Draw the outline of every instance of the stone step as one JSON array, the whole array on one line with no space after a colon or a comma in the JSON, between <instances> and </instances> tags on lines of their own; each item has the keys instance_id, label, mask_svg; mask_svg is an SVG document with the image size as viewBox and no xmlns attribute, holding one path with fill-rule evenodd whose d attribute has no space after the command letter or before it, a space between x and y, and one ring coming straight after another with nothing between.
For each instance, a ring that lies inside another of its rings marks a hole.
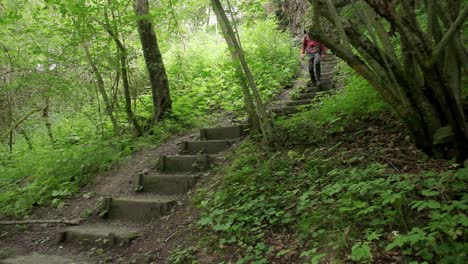
<instances>
[{"instance_id":1,"label":"stone step","mask_svg":"<svg viewBox=\"0 0 468 264\"><path fill-rule=\"evenodd\" d=\"M305 100L300 100L290 101L286 103L286 106L294 106L307 105L311 103L313 101L310 99L303 99Z\"/></svg>"},{"instance_id":2,"label":"stone step","mask_svg":"<svg viewBox=\"0 0 468 264\"><path fill-rule=\"evenodd\" d=\"M106 218L114 220L126 220L140 222L144 222L156 219L168 213L172 207L176 205L178 199L174 196L163 196L141 195L135 195L137 196L112 198L105 198L103 204L102 209L105 214Z\"/></svg>"},{"instance_id":3,"label":"stone step","mask_svg":"<svg viewBox=\"0 0 468 264\"><path fill-rule=\"evenodd\" d=\"M287 107L284 107L274 108L270 110L277 115L290 115L298 113L300 111L297 107L289 106L285 106Z\"/></svg>"},{"instance_id":4,"label":"stone step","mask_svg":"<svg viewBox=\"0 0 468 264\"><path fill-rule=\"evenodd\" d=\"M201 176L197 174L161 174L145 175L141 174L137 176L136 184L136 189L140 191L154 194L167 195L181 195L186 193L195 185L197 181Z\"/></svg>"},{"instance_id":5,"label":"stone step","mask_svg":"<svg viewBox=\"0 0 468 264\"><path fill-rule=\"evenodd\" d=\"M233 140L209 140L205 141L185 141L181 142L179 154L216 154L220 152L224 151L230 147L235 141Z\"/></svg>"},{"instance_id":6,"label":"stone step","mask_svg":"<svg viewBox=\"0 0 468 264\"><path fill-rule=\"evenodd\" d=\"M328 70L326 71L322 71L321 74L321 78L322 80L326 79L330 79L330 80L334 78L335 77L334 73L335 75L335 71L333 70L328 71Z\"/></svg>"},{"instance_id":7,"label":"stone step","mask_svg":"<svg viewBox=\"0 0 468 264\"><path fill-rule=\"evenodd\" d=\"M237 139L242 137L246 134L247 128L247 126L243 125L237 125L235 126L224 127L208 128L200 129L200 139L203 140L226 140Z\"/></svg>"},{"instance_id":8,"label":"stone step","mask_svg":"<svg viewBox=\"0 0 468 264\"><path fill-rule=\"evenodd\" d=\"M174 173L193 172L197 172L204 171L208 169L213 157L214 156L206 155L183 155L161 156L159 160L157 168L159 172L166 173Z\"/></svg>"},{"instance_id":9,"label":"stone step","mask_svg":"<svg viewBox=\"0 0 468 264\"><path fill-rule=\"evenodd\" d=\"M307 92L311 90L319 90L320 87L331 87L333 86L333 82L329 79L326 79L322 78L322 79L319 86L318 86L314 84L313 86L310 82L309 84L306 88L301 91L302 92Z\"/></svg>"},{"instance_id":10,"label":"stone step","mask_svg":"<svg viewBox=\"0 0 468 264\"><path fill-rule=\"evenodd\" d=\"M132 240L137 239L139 232L139 230L135 228L131 228L116 224L106 223L101 223L99 224L88 224L70 227L61 230L57 235L57 243L65 243L78 244L90 246L126 246L130 244Z\"/></svg>"},{"instance_id":11,"label":"stone step","mask_svg":"<svg viewBox=\"0 0 468 264\"><path fill-rule=\"evenodd\" d=\"M293 98L295 100L310 100L316 97L317 93L315 92L310 91L310 92L303 93Z\"/></svg>"},{"instance_id":12,"label":"stone step","mask_svg":"<svg viewBox=\"0 0 468 264\"><path fill-rule=\"evenodd\" d=\"M335 64L321 64L321 72L328 72L333 71L336 66Z\"/></svg>"},{"instance_id":13,"label":"stone step","mask_svg":"<svg viewBox=\"0 0 468 264\"><path fill-rule=\"evenodd\" d=\"M337 65L335 64L338 64L338 59L334 58L326 58L325 60L321 60L321 63L333 64Z\"/></svg>"},{"instance_id":14,"label":"stone step","mask_svg":"<svg viewBox=\"0 0 468 264\"><path fill-rule=\"evenodd\" d=\"M27 255L13 257L6 259L0 260L0 264L87 264L86 262L74 260L75 259L67 258L62 256L52 255L48 255L40 254L36 252Z\"/></svg>"}]
</instances>

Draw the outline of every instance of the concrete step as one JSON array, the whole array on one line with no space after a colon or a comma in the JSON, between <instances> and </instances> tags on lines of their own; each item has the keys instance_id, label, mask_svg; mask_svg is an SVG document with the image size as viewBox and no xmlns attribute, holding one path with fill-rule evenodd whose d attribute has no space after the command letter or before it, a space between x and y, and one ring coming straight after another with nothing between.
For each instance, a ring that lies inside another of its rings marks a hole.
<instances>
[{"instance_id":1,"label":"concrete step","mask_svg":"<svg viewBox=\"0 0 468 264\"><path fill-rule=\"evenodd\" d=\"M174 196L164 196L142 195L135 195L137 196L112 198L105 198L103 204L102 209L106 214L106 218L114 220L126 220L140 222L144 222L156 219L168 213L172 207L176 205L178 199Z\"/></svg>"},{"instance_id":2,"label":"concrete step","mask_svg":"<svg viewBox=\"0 0 468 264\"><path fill-rule=\"evenodd\" d=\"M247 126L243 125L237 125L235 126L224 127L208 128L200 129L200 139L203 140L229 140L236 139L240 138L246 134L247 130Z\"/></svg>"},{"instance_id":3,"label":"concrete step","mask_svg":"<svg viewBox=\"0 0 468 264\"><path fill-rule=\"evenodd\" d=\"M322 69L321 73L321 77L324 78L333 78L333 77L335 73L335 71L323 71Z\"/></svg>"},{"instance_id":4,"label":"concrete step","mask_svg":"<svg viewBox=\"0 0 468 264\"><path fill-rule=\"evenodd\" d=\"M235 141L233 140L209 140L205 141L185 141L181 142L179 154L216 154L220 152L224 151L230 147Z\"/></svg>"},{"instance_id":5,"label":"concrete step","mask_svg":"<svg viewBox=\"0 0 468 264\"><path fill-rule=\"evenodd\" d=\"M333 71L336 66L337 65L331 64L321 64L321 72L329 72Z\"/></svg>"},{"instance_id":6,"label":"concrete step","mask_svg":"<svg viewBox=\"0 0 468 264\"><path fill-rule=\"evenodd\" d=\"M0 264L87 264L86 262L75 260L73 259L55 255L48 255L40 254L36 252L27 255L13 257L6 259L0 260Z\"/></svg>"},{"instance_id":7,"label":"concrete step","mask_svg":"<svg viewBox=\"0 0 468 264\"><path fill-rule=\"evenodd\" d=\"M123 226L116 224L106 223L104 224L88 224L70 227L61 230L57 235L57 243L68 243L85 245L90 246L120 246L129 245L131 241L137 238L139 233L138 229Z\"/></svg>"},{"instance_id":8,"label":"concrete step","mask_svg":"<svg viewBox=\"0 0 468 264\"><path fill-rule=\"evenodd\" d=\"M312 91L310 92L303 93L299 95L294 97L293 99L296 100L310 100L316 97L317 93Z\"/></svg>"},{"instance_id":9,"label":"concrete step","mask_svg":"<svg viewBox=\"0 0 468 264\"><path fill-rule=\"evenodd\" d=\"M273 108L271 111L277 115L290 115L298 113L300 110L296 107L291 106L287 106L285 107Z\"/></svg>"},{"instance_id":10,"label":"concrete step","mask_svg":"<svg viewBox=\"0 0 468 264\"><path fill-rule=\"evenodd\" d=\"M315 85L316 84L312 85L312 83L308 83L310 84L304 89L300 92L307 92L311 90L319 90L319 88L324 87L332 87L333 85L333 83L331 79L326 78L322 78L322 79L319 86Z\"/></svg>"},{"instance_id":11,"label":"concrete step","mask_svg":"<svg viewBox=\"0 0 468 264\"><path fill-rule=\"evenodd\" d=\"M166 173L176 173L193 172L197 172L204 171L208 169L211 161L212 161L213 155L208 155L187 155L161 156L158 162L157 168L159 172Z\"/></svg>"},{"instance_id":12,"label":"concrete step","mask_svg":"<svg viewBox=\"0 0 468 264\"><path fill-rule=\"evenodd\" d=\"M136 185L136 189L143 192L148 193L164 195L181 195L186 193L195 185L197 181L201 176L197 174L161 174L145 175L141 174L137 176Z\"/></svg>"},{"instance_id":13,"label":"concrete step","mask_svg":"<svg viewBox=\"0 0 468 264\"><path fill-rule=\"evenodd\" d=\"M303 99L305 100L300 100L290 101L286 103L286 106L294 106L307 105L311 103L313 101L310 99Z\"/></svg>"}]
</instances>

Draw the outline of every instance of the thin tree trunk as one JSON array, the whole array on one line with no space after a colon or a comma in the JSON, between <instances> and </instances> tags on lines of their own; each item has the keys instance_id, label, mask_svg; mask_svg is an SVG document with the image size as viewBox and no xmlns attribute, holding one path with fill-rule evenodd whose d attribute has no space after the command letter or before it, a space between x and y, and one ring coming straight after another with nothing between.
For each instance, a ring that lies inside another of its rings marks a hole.
<instances>
[{"instance_id":1,"label":"thin tree trunk","mask_svg":"<svg viewBox=\"0 0 468 264\"><path fill-rule=\"evenodd\" d=\"M93 59L89 51L88 46L84 45L85 54L88 61L88 62L92 68L94 75L96 79L96 83L98 90L102 97L107 115L111 121L112 124L114 129L114 133L117 134L119 133L119 127L116 118L114 117L113 110L106 91L104 81L102 77L101 73L97 65Z\"/></svg>"},{"instance_id":2,"label":"thin tree trunk","mask_svg":"<svg viewBox=\"0 0 468 264\"><path fill-rule=\"evenodd\" d=\"M45 101L45 107L43 108L42 117L44 119L44 123L46 127L48 136L52 144L56 143L55 142L55 141L52 130L52 125L50 121L49 113L50 101L49 96L46 96Z\"/></svg>"},{"instance_id":3,"label":"thin tree trunk","mask_svg":"<svg viewBox=\"0 0 468 264\"><path fill-rule=\"evenodd\" d=\"M153 100L153 108L154 106L153 114L156 121L160 120L172 111L172 103L169 88L169 84L165 68L159 48L156 35L153 28L153 25L150 19L146 18L149 14L149 9L148 0L134 0L134 9L137 16L139 16L137 22L138 30L142 46L151 85Z\"/></svg>"},{"instance_id":4,"label":"thin tree trunk","mask_svg":"<svg viewBox=\"0 0 468 264\"><path fill-rule=\"evenodd\" d=\"M26 142L28 146L28 149L31 150L33 149L33 146L30 138L26 131L24 129L20 128L18 132L22 135Z\"/></svg>"},{"instance_id":5,"label":"thin tree trunk","mask_svg":"<svg viewBox=\"0 0 468 264\"><path fill-rule=\"evenodd\" d=\"M222 30L225 38L228 45L231 45L230 49L232 49L235 53L236 58L235 63L239 63L244 73L245 78L252 92L255 103L255 111L257 115L260 122L260 126L264 139L268 143L272 143L274 140L274 135L273 126L271 120L267 115L259 93L257 89L251 73L238 40L232 28L221 4L219 0L211 0L212 6ZM252 100L247 97L246 100ZM247 93L250 94L250 91Z\"/></svg>"},{"instance_id":6,"label":"thin tree trunk","mask_svg":"<svg viewBox=\"0 0 468 264\"><path fill-rule=\"evenodd\" d=\"M7 92L8 106L8 114L7 121L9 126L12 127L13 123L13 111L11 99L10 91ZM14 137L13 131L14 130L10 129L8 137L9 137L8 142L8 148L10 153L14 152L13 151L13 135Z\"/></svg>"},{"instance_id":7,"label":"thin tree trunk","mask_svg":"<svg viewBox=\"0 0 468 264\"><path fill-rule=\"evenodd\" d=\"M124 89L125 105L125 109L127 116L129 120L133 125L135 129L137 136L141 136L143 133L142 129L132 109L131 96L129 83L128 79L127 62L126 48L122 44L119 39L114 39L119 47L119 54L122 79Z\"/></svg>"},{"instance_id":8,"label":"thin tree trunk","mask_svg":"<svg viewBox=\"0 0 468 264\"><path fill-rule=\"evenodd\" d=\"M138 137L143 135L143 130L138 121L132 109L131 97L130 88L128 77L127 55L127 51L116 32L115 32L110 28L107 17L107 12L105 13L106 19L106 24L102 25L114 41L117 47L118 51L119 62L120 69L124 90L125 105L125 109L127 116L129 122L134 126L135 132Z\"/></svg>"},{"instance_id":9,"label":"thin tree trunk","mask_svg":"<svg viewBox=\"0 0 468 264\"><path fill-rule=\"evenodd\" d=\"M226 34L228 30L223 20L219 20L219 24L222 29L222 32L227 43L235 69L236 75L239 79L241 88L244 98L245 107L248 114L248 123L250 127L252 133L260 132L261 134L261 129L260 120L256 112L255 107L251 93L249 89L247 80L245 75L242 69L235 47L233 43L233 39ZM216 15L218 11L214 11Z\"/></svg>"}]
</instances>

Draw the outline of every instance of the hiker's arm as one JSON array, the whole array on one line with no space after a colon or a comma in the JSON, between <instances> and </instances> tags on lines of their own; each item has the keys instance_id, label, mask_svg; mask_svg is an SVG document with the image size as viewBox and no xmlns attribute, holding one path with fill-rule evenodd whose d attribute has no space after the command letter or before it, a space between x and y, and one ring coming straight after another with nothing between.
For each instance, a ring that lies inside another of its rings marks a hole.
<instances>
[{"instance_id":1,"label":"hiker's arm","mask_svg":"<svg viewBox=\"0 0 468 264\"><path fill-rule=\"evenodd\" d=\"M322 59L325 58L327 51L327 49L325 45L321 44L320 43L321 47L322 52L323 50L322 55Z\"/></svg>"},{"instance_id":2,"label":"hiker's arm","mask_svg":"<svg viewBox=\"0 0 468 264\"><path fill-rule=\"evenodd\" d=\"M304 37L302 46L301 51L301 58L305 57L304 56L304 54L306 49L307 43L307 39Z\"/></svg>"}]
</instances>

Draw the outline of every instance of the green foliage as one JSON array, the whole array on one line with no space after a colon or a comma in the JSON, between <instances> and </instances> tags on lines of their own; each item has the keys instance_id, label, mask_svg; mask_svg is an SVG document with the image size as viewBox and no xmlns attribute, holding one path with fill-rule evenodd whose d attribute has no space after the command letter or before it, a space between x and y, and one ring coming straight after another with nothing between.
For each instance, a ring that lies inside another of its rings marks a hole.
<instances>
[{"instance_id":1,"label":"green foliage","mask_svg":"<svg viewBox=\"0 0 468 264\"><path fill-rule=\"evenodd\" d=\"M9 127L33 109L39 109L25 120L14 133L12 154L5 148L0 151L0 215L23 216L35 206L46 205L61 206L63 199L69 197L90 181L95 173L108 169L121 158L149 145L159 144L172 135L196 126L206 125L224 110L240 112L243 107L243 98L224 39L212 32L207 33L208 28L198 25L203 16L195 12L206 12L206 3L196 0L165 3L152 8L154 20L166 27L158 27L158 39L161 45L170 83L173 102L173 115L168 119L149 129L153 136L137 139L132 137L123 104L121 81L116 80L119 65L115 45L103 26L107 24L125 39L134 112L143 126L151 116L153 108L147 73L136 35L133 10L126 3L117 1L109 5L94 1L89 4L83 2L65 3L58 1L29 5L23 10L9 4L6 8L12 12L1 16L4 26L0 30L6 37L2 44L6 52L0 55L0 61L4 63L8 81L0 92L0 141L7 143ZM265 99L271 98L292 76L297 64L297 56L292 50L288 34L277 30L275 21L267 20L250 24L249 28L241 29L241 36L250 65L262 94ZM83 50L84 45L88 47L92 58L100 71L120 129L120 135L115 135L100 96L96 89L95 78ZM179 26L184 27L188 24L197 30L184 33L186 39L180 39L173 7L187 15ZM49 137L41 111L45 105L46 100L49 105L49 118L54 143ZM13 74L8 73L9 69L14 69ZM20 129L25 132L21 138Z\"/></svg>"},{"instance_id":2,"label":"green foliage","mask_svg":"<svg viewBox=\"0 0 468 264\"><path fill-rule=\"evenodd\" d=\"M199 263L194 255L194 249L191 247L185 249L179 248L171 252L170 256L169 256L168 260L170 264L195 264Z\"/></svg>"},{"instance_id":3,"label":"green foliage","mask_svg":"<svg viewBox=\"0 0 468 264\"><path fill-rule=\"evenodd\" d=\"M419 174L390 174L386 167L380 164L372 164L359 167L345 167L338 161L328 160L317 150L278 152L247 142L240 147L232 164L223 172L224 176L222 183L216 191L200 191L197 203L203 212L198 224L216 237L216 244L236 246L244 250L244 258L264 263L275 253L269 242L272 234L287 232L295 233L312 250L304 251L303 256L310 258L311 263L316 263L317 259L324 257L323 252L332 252L337 259L349 259L362 263L370 262L385 251L399 251L409 259L431 261L437 260L443 263L459 263L466 258L466 232L468 228L466 213L468 206L468 196L464 193L467 187L468 168L440 173L430 172Z\"/></svg>"},{"instance_id":4,"label":"green foliage","mask_svg":"<svg viewBox=\"0 0 468 264\"><path fill-rule=\"evenodd\" d=\"M384 102L380 96L363 78L359 76L343 63L341 63L337 70L339 74L337 80L346 88L329 93L323 93L314 99L315 103L311 109L295 115L285 120L278 122L278 125L289 134L294 135L294 141L301 141L314 142L318 134L309 133L316 128L329 126L339 130L343 128L348 120L354 120L350 116L356 117L366 115L372 115L389 109L389 105Z\"/></svg>"},{"instance_id":5,"label":"green foliage","mask_svg":"<svg viewBox=\"0 0 468 264\"><path fill-rule=\"evenodd\" d=\"M215 110L240 111L243 107L243 98L238 79L235 74L231 59L224 40L218 36L202 32L198 32L189 38L186 45L173 45L173 49L168 51L165 60L171 83L172 94L174 98L174 115L178 117L187 117L199 116ZM240 31L248 63L263 98L267 100L277 93L293 77L297 63L297 55L292 48L291 41L286 33L278 31L275 20L258 21L257 23Z\"/></svg>"},{"instance_id":6,"label":"green foliage","mask_svg":"<svg viewBox=\"0 0 468 264\"><path fill-rule=\"evenodd\" d=\"M26 152L11 158L7 161L0 164L0 203L1 207L0 212L1 215L14 215L18 216L27 213L32 207L50 203L54 206L60 206L63 199L68 197L89 181L90 176L94 173L107 169L120 157L126 152L126 147L119 142L115 145L96 142L83 145L68 146L63 148L56 148L46 147Z\"/></svg>"},{"instance_id":7,"label":"green foliage","mask_svg":"<svg viewBox=\"0 0 468 264\"><path fill-rule=\"evenodd\" d=\"M49 205L57 207L62 206L62 200L68 198L91 180L96 173L107 170L122 158L131 154L140 149L162 143L173 134L177 134L186 129L175 122L168 120L154 127L153 131L159 136L136 139L129 137L104 138L97 135L91 135L88 130L65 137L54 144L45 144L31 150L27 149L11 154L0 155L0 215L13 216L21 216L27 214L34 206ZM70 128L65 121L61 131L65 134ZM75 132L79 132L82 127L78 126Z\"/></svg>"}]
</instances>

